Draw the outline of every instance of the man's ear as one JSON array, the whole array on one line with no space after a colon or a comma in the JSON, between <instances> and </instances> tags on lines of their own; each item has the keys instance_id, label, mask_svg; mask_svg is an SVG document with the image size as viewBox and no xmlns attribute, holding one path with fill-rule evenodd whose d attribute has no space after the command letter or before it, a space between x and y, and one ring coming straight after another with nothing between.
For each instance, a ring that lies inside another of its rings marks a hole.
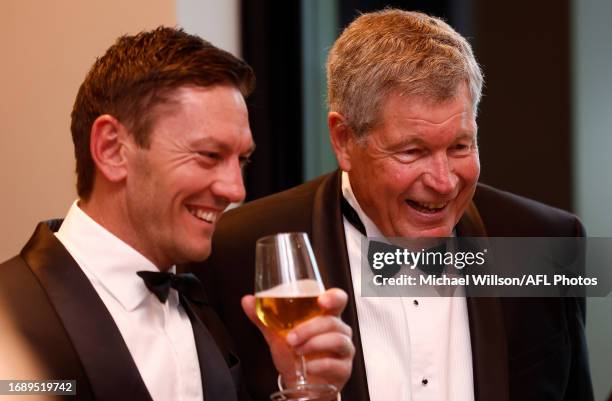
<instances>
[{"instance_id":1,"label":"man's ear","mask_svg":"<svg viewBox=\"0 0 612 401\"><path fill-rule=\"evenodd\" d=\"M328 113L328 127L330 134L330 138L333 150L336 156L339 166L342 170L347 172L351 170L351 159L352 151L355 145L355 140L351 129L346 122L344 116L337 112L332 111Z\"/></svg>"},{"instance_id":2,"label":"man's ear","mask_svg":"<svg viewBox=\"0 0 612 401\"><path fill-rule=\"evenodd\" d=\"M127 175L126 154L126 140L128 140L128 134L125 126L116 119L110 115L105 114L98 117L92 125L90 136L90 151L93 160L99 173L111 182L118 182L124 179Z\"/></svg>"}]
</instances>

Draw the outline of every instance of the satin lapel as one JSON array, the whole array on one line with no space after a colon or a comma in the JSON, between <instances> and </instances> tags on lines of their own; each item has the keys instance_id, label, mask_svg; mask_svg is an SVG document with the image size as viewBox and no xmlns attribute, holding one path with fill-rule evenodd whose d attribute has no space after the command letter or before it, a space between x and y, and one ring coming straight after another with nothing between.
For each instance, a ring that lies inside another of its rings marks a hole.
<instances>
[{"instance_id":1,"label":"satin lapel","mask_svg":"<svg viewBox=\"0 0 612 401\"><path fill-rule=\"evenodd\" d=\"M342 393L343 399L355 401L364 401L369 400L367 381L356 307L354 297L350 294L354 294L351 277L344 230L340 208L341 193L340 184L340 174L338 170L324 179L316 192L313 208L312 233L311 237L315 254L320 268L322 277L327 287L338 287L349 293L349 300L346 308L342 316L343 320L353 328L353 339L356 349L356 353L353 365L353 372Z\"/></svg>"},{"instance_id":2,"label":"satin lapel","mask_svg":"<svg viewBox=\"0 0 612 401\"><path fill-rule=\"evenodd\" d=\"M57 239L47 224L41 222L37 227L34 235L22 251L22 255L44 288L66 330L83 366L97 400L128 401L152 400L122 337L111 316L89 281L73 259ZM61 222L55 220L51 225L58 229Z\"/></svg>"},{"instance_id":3,"label":"satin lapel","mask_svg":"<svg viewBox=\"0 0 612 401\"><path fill-rule=\"evenodd\" d=\"M509 388L507 343L501 305L499 298L484 298L468 297L467 301L473 364L475 401L486 401L490 400L503 401L509 400ZM473 202L471 202L462 218L457 225L457 235L464 237L481 237L487 235L483 222Z\"/></svg>"},{"instance_id":4,"label":"satin lapel","mask_svg":"<svg viewBox=\"0 0 612 401\"><path fill-rule=\"evenodd\" d=\"M200 366L201 377L205 400L210 401L222 400L225 401L237 401L237 391L234 385L233 379L227 364L210 332L194 311L197 307L188 302L188 301L181 296L181 303L185 309L191 322Z\"/></svg>"}]
</instances>

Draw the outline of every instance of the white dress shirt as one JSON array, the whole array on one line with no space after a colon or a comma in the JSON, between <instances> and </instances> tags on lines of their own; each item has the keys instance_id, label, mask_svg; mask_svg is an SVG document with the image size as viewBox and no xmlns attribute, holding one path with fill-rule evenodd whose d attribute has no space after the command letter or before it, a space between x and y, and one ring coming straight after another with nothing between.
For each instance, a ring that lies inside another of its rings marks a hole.
<instances>
[{"instance_id":1,"label":"white dress shirt","mask_svg":"<svg viewBox=\"0 0 612 401\"><path fill-rule=\"evenodd\" d=\"M154 401L202 401L203 394L199 364L191 322L179 302L178 294L173 288L166 303L162 303L147 288L136 272L141 270L159 271L153 263L97 223L79 208L75 200L56 236L82 269L110 313L122 336L144 382Z\"/></svg>"},{"instance_id":2,"label":"white dress shirt","mask_svg":"<svg viewBox=\"0 0 612 401\"><path fill-rule=\"evenodd\" d=\"M370 398L371 401L474 401L472 361L467 305L464 297L361 297L361 245L362 235L345 217L343 220L360 331ZM364 224L368 237L384 237L379 230L360 207L353 193L347 172L342 172L342 193Z\"/></svg>"}]
</instances>

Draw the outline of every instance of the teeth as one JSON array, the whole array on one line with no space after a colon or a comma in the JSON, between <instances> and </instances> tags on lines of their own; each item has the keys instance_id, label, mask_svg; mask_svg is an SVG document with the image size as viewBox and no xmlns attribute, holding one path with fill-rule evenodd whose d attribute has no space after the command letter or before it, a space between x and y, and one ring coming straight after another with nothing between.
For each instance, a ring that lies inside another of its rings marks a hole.
<instances>
[{"instance_id":1,"label":"teeth","mask_svg":"<svg viewBox=\"0 0 612 401\"><path fill-rule=\"evenodd\" d=\"M416 207L420 208L434 211L439 210L445 207L448 203L449 202L439 203L420 202L409 200L406 201Z\"/></svg>"},{"instance_id":2,"label":"teeth","mask_svg":"<svg viewBox=\"0 0 612 401\"><path fill-rule=\"evenodd\" d=\"M439 209L443 208L446 204L447 203L419 203L420 206L430 209Z\"/></svg>"},{"instance_id":3,"label":"teeth","mask_svg":"<svg viewBox=\"0 0 612 401\"><path fill-rule=\"evenodd\" d=\"M191 214L200 219L209 223L213 223L216 221L217 217L217 213L215 212L201 210L203 209L188 208L188 210Z\"/></svg>"}]
</instances>

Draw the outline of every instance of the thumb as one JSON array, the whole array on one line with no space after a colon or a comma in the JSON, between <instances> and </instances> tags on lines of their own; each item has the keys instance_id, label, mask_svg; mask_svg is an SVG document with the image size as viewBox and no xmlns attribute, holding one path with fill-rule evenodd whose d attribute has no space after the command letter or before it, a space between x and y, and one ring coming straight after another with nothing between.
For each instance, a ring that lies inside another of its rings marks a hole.
<instances>
[{"instance_id":1,"label":"thumb","mask_svg":"<svg viewBox=\"0 0 612 401\"><path fill-rule=\"evenodd\" d=\"M348 295L342 290L338 288L332 288L327 290L319 296L318 301L319 305L323 309L325 314L339 317L342 313L347 305L348 299Z\"/></svg>"}]
</instances>

